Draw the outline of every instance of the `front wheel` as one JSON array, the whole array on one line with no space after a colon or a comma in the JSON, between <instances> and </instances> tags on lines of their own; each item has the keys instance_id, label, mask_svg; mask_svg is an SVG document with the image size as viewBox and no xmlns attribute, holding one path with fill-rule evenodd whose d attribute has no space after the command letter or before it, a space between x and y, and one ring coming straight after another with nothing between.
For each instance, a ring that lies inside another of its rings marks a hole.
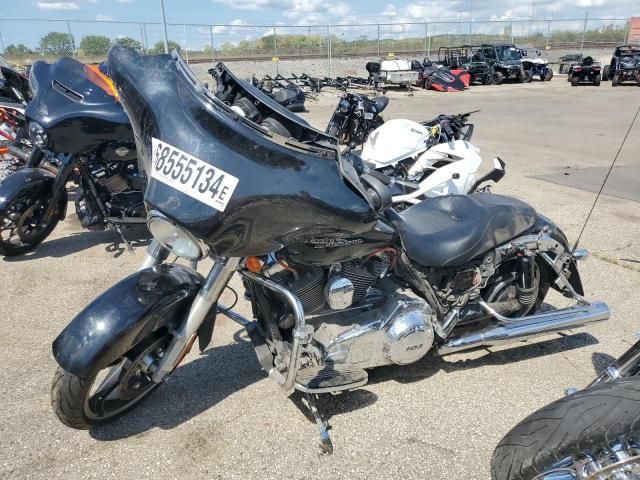
<instances>
[{"instance_id":1,"label":"front wheel","mask_svg":"<svg viewBox=\"0 0 640 480\"><path fill-rule=\"evenodd\" d=\"M607 480L640 478L640 379L624 379L610 383L602 384L560 399L542 408L519 423L502 439L494 451L491 463L492 480L563 480L592 479Z\"/></svg>"},{"instance_id":2,"label":"front wheel","mask_svg":"<svg viewBox=\"0 0 640 480\"><path fill-rule=\"evenodd\" d=\"M580 77L578 76L573 75L571 78L571 85L574 86L574 87L579 85L580 81Z\"/></svg>"},{"instance_id":3,"label":"front wheel","mask_svg":"<svg viewBox=\"0 0 640 480\"><path fill-rule=\"evenodd\" d=\"M63 203L66 199L66 195L62 196L59 205L53 210L48 218L45 217L50 198L45 198L35 189L27 189L19 195L5 208L4 212L0 217L0 255L7 256L16 256L30 251L47 238L60 220L60 212L64 207Z\"/></svg>"},{"instance_id":4,"label":"front wheel","mask_svg":"<svg viewBox=\"0 0 640 480\"><path fill-rule=\"evenodd\" d=\"M127 412L159 385L150 379L149 367L162 356L171 339L168 333L161 334L153 333L143 340L106 368L89 377L80 377L67 372L59 367L54 375L51 390L51 403L53 411L65 425L77 429L86 429L94 425L108 422Z\"/></svg>"},{"instance_id":5,"label":"front wheel","mask_svg":"<svg viewBox=\"0 0 640 480\"><path fill-rule=\"evenodd\" d=\"M600 86L601 81L601 77L600 74L596 74L594 78L594 85L596 86Z\"/></svg>"},{"instance_id":6,"label":"front wheel","mask_svg":"<svg viewBox=\"0 0 640 480\"><path fill-rule=\"evenodd\" d=\"M495 84L499 85L503 83L504 79L504 75L500 72L495 72L494 78Z\"/></svg>"},{"instance_id":7,"label":"front wheel","mask_svg":"<svg viewBox=\"0 0 640 480\"><path fill-rule=\"evenodd\" d=\"M548 68L544 76L544 81L550 81L553 77L553 70L550 68Z\"/></svg>"}]
</instances>

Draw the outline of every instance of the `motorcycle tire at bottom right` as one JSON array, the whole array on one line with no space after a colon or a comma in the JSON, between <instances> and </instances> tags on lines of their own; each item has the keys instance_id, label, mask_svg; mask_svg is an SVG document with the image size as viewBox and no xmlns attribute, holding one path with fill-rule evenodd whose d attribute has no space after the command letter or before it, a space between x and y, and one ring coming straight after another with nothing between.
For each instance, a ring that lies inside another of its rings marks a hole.
<instances>
[{"instance_id":1,"label":"motorcycle tire at bottom right","mask_svg":"<svg viewBox=\"0 0 640 480\"><path fill-rule=\"evenodd\" d=\"M494 451L491 463L492 480L571 480L576 479L623 480L640 478L640 378L628 378L598 385L562 398L540 409L520 422L502 439Z\"/></svg>"}]
</instances>

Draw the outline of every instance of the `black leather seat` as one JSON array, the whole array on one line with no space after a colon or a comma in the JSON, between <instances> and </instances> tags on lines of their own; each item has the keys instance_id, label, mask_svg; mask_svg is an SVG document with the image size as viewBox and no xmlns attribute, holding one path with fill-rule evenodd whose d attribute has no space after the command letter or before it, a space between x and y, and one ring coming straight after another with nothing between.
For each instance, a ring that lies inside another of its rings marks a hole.
<instances>
[{"instance_id":1,"label":"black leather seat","mask_svg":"<svg viewBox=\"0 0 640 480\"><path fill-rule=\"evenodd\" d=\"M460 266L492 248L508 241L525 231L535 223L536 213L532 207L517 199L489 193L477 193L470 195L453 195L436 197L417 204L400 213L394 221L398 230L408 257L419 264L432 267L451 266Z\"/></svg>"},{"instance_id":2,"label":"black leather seat","mask_svg":"<svg viewBox=\"0 0 640 480\"><path fill-rule=\"evenodd\" d=\"M376 97L372 99L371 100L375 106L377 110L378 113L381 113L387 106L389 102L389 98L385 96L379 96L381 97Z\"/></svg>"}]
</instances>

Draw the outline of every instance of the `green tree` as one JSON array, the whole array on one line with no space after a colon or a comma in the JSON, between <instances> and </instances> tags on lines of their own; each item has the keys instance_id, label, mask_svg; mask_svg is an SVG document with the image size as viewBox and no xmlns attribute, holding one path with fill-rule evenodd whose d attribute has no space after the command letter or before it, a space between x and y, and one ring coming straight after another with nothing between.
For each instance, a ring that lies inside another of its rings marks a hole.
<instances>
[{"instance_id":1,"label":"green tree","mask_svg":"<svg viewBox=\"0 0 640 480\"><path fill-rule=\"evenodd\" d=\"M142 48L142 44L138 41L132 38L128 37L121 37L117 39L116 39L114 43L114 44L123 46L139 50L143 49Z\"/></svg>"},{"instance_id":2,"label":"green tree","mask_svg":"<svg viewBox=\"0 0 640 480\"><path fill-rule=\"evenodd\" d=\"M47 55L63 56L72 54L74 49L74 41L73 36L67 33L59 32L49 32L40 39L38 49L42 54Z\"/></svg>"},{"instance_id":3,"label":"green tree","mask_svg":"<svg viewBox=\"0 0 640 480\"><path fill-rule=\"evenodd\" d=\"M13 45L15 44L10 44L5 48L4 53L7 56L14 56L14 57L27 55L35 53L23 44Z\"/></svg>"},{"instance_id":4,"label":"green tree","mask_svg":"<svg viewBox=\"0 0 640 480\"><path fill-rule=\"evenodd\" d=\"M160 54L164 53L164 41L157 41L154 45L149 51L150 54ZM179 52L181 51L180 45L175 41L169 39L168 44L169 52L176 50Z\"/></svg>"},{"instance_id":5,"label":"green tree","mask_svg":"<svg viewBox=\"0 0 640 480\"><path fill-rule=\"evenodd\" d=\"M100 35L88 35L83 37L80 43L80 48L85 55L103 55L107 53L111 43L110 39L108 37Z\"/></svg>"}]
</instances>

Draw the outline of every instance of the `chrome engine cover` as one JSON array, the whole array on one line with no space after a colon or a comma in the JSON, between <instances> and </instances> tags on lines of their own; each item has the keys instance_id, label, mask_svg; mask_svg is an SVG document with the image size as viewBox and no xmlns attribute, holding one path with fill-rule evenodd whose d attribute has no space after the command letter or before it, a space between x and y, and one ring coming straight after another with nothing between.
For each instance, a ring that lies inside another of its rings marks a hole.
<instances>
[{"instance_id":1,"label":"chrome engine cover","mask_svg":"<svg viewBox=\"0 0 640 480\"><path fill-rule=\"evenodd\" d=\"M341 321L323 323L315 331L313 339L323 353L322 363L344 364L360 368L370 368L393 363L406 364L417 361L428 352L434 342L433 315L431 307L422 298L414 298L401 294L395 294L388 299L381 308L358 315L346 317Z\"/></svg>"}]
</instances>

